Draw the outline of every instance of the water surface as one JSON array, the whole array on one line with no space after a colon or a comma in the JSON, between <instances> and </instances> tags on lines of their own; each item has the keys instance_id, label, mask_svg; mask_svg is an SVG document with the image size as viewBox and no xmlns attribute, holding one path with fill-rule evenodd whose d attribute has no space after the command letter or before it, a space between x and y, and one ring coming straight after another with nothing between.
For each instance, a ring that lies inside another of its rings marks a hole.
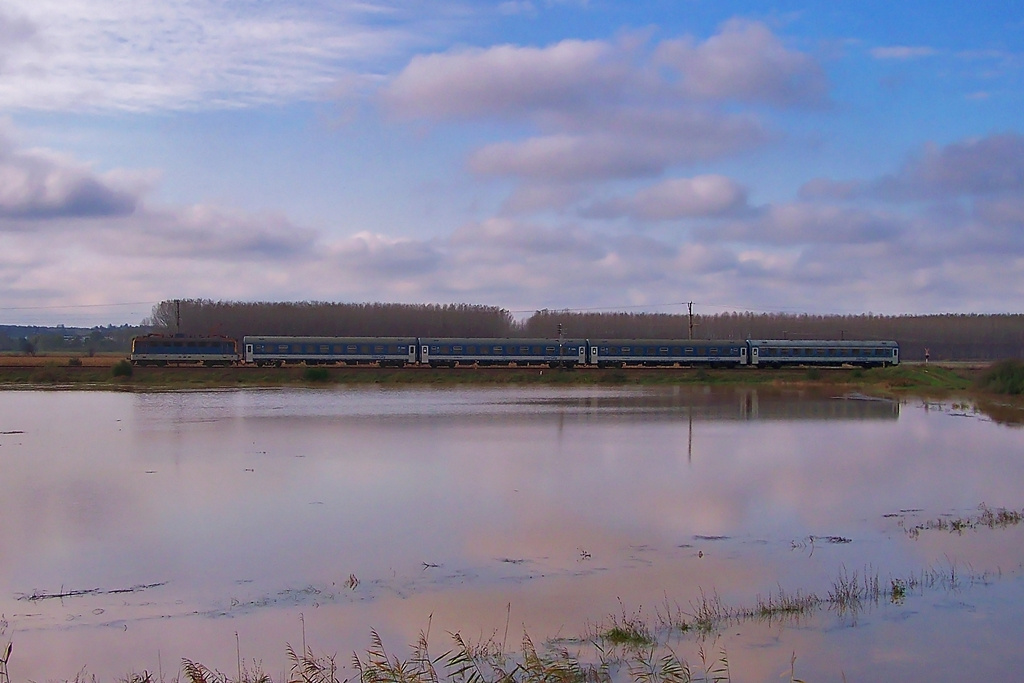
<instances>
[{"instance_id":1,"label":"water surface","mask_svg":"<svg viewBox=\"0 0 1024 683\"><path fill-rule=\"evenodd\" d=\"M1016 638L1022 628L1024 540L1021 528L907 531L935 520L977 517L979 504L1021 510L1021 432L952 406L746 389L359 389L147 393L0 392L0 645L12 640L11 678L44 680L89 672L107 681L143 669L173 678L183 656L233 674L237 647L245 660L258 659L275 680L284 676L286 644L339 655L341 665L367 646L373 628L399 656L428 624L438 654L451 647L445 631L517 643L524 630L538 643L552 637L579 637L626 613L657 624L657 613L692 612L704 595L741 607L779 590L827 595L838 576L877 576L884 587L894 578L930 577L896 605L886 598L854 615L823 609L794 620L731 623L707 640L685 634L672 646L693 663L698 648L727 654L735 680L777 680L797 653L797 676L810 680L1010 680L1024 663Z\"/></svg>"}]
</instances>

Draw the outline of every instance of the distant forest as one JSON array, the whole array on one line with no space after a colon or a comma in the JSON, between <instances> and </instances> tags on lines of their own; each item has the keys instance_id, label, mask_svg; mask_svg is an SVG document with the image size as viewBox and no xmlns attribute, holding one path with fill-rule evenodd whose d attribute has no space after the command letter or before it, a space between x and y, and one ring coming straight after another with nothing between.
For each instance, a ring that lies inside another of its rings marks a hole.
<instances>
[{"instance_id":1,"label":"distant forest","mask_svg":"<svg viewBox=\"0 0 1024 683\"><path fill-rule=\"evenodd\" d=\"M799 315L779 313L725 313L690 317L686 314L602 313L543 310L520 322L507 310L492 306L463 304L429 305L376 303L290 302L232 302L193 299L164 301L154 307L149 325L157 332L191 334L220 334L240 340L247 335L372 336L558 337L560 331L564 338L689 338L701 339L789 338L794 339L891 339L899 342L904 360L923 360L927 349L930 360L992 360L1024 357L1024 314L975 315L965 314L884 316L880 315Z\"/></svg>"}]
</instances>

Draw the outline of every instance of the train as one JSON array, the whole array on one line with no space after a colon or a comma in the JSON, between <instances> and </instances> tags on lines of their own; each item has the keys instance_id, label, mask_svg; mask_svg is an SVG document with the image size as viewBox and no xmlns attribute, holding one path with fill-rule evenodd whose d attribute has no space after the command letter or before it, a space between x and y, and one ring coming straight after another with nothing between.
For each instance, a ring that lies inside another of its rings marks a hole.
<instances>
[{"instance_id":1,"label":"train","mask_svg":"<svg viewBox=\"0 0 1024 683\"><path fill-rule=\"evenodd\" d=\"M380 337L244 336L240 350L236 340L222 336L192 336L151 334L133 338L129 361L135 366L198 365L206 366L367 365L382 367L427 366L431 367L502 366L566 368L581 367L712 367L859 366L861 367L899 365L899 344L890 340L804 340L772 339L723 340L709 339L608 339L492 338Z\"/></svg>"}]
</instances>

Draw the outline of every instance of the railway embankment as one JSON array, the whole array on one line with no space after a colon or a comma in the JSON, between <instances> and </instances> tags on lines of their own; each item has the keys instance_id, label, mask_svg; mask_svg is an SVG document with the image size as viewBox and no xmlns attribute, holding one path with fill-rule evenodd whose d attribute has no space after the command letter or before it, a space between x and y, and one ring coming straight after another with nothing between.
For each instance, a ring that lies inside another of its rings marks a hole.
<instances>
[{"instance_id":1,"label":"railway embankment","mask_svg":"<svg viewBox=\"0 0 1024 683\"><path fill-rule=\"evenodd\" d=\"M1009 361L998 363L902 363L896 367L874 368L837 367L753 368L747 367L731 369L691 368L552 369L504 367L458 367L453 369L421 367L392 368L300 365L266 368L247 366L208 368L196 366L154 367L132 367L118 354L89 356L49 355L24 356L0 355L0 390L72 390L151 391L344 386L424 387L509 386L726 386L828 391L838 395L860 395L894 399L917 398L956 401L1007 424L1024 424L1024 363Z\"/></svg>"}]
</instances>

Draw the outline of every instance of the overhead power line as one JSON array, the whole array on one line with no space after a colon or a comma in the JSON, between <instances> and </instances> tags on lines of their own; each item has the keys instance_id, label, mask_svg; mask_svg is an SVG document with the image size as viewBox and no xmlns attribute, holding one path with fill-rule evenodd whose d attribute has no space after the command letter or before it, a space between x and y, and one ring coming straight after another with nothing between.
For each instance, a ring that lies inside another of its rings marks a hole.
<instances>
[{"instance_id":1,"label":"overhead power line","mask_svg":"<svg viewBox=\"0 0 1024 683\"><path fill-rule=\"evenodd\" d=\"M49 310L72 309L91 308L132 306L152 304L152 300L143 302L127 302L104 304L76 304L60 305L38 306L18 306L10 307L0 306L0 311L16 311L23 310L27 311L38 310Z\"/></svg>"}]
</instances>

